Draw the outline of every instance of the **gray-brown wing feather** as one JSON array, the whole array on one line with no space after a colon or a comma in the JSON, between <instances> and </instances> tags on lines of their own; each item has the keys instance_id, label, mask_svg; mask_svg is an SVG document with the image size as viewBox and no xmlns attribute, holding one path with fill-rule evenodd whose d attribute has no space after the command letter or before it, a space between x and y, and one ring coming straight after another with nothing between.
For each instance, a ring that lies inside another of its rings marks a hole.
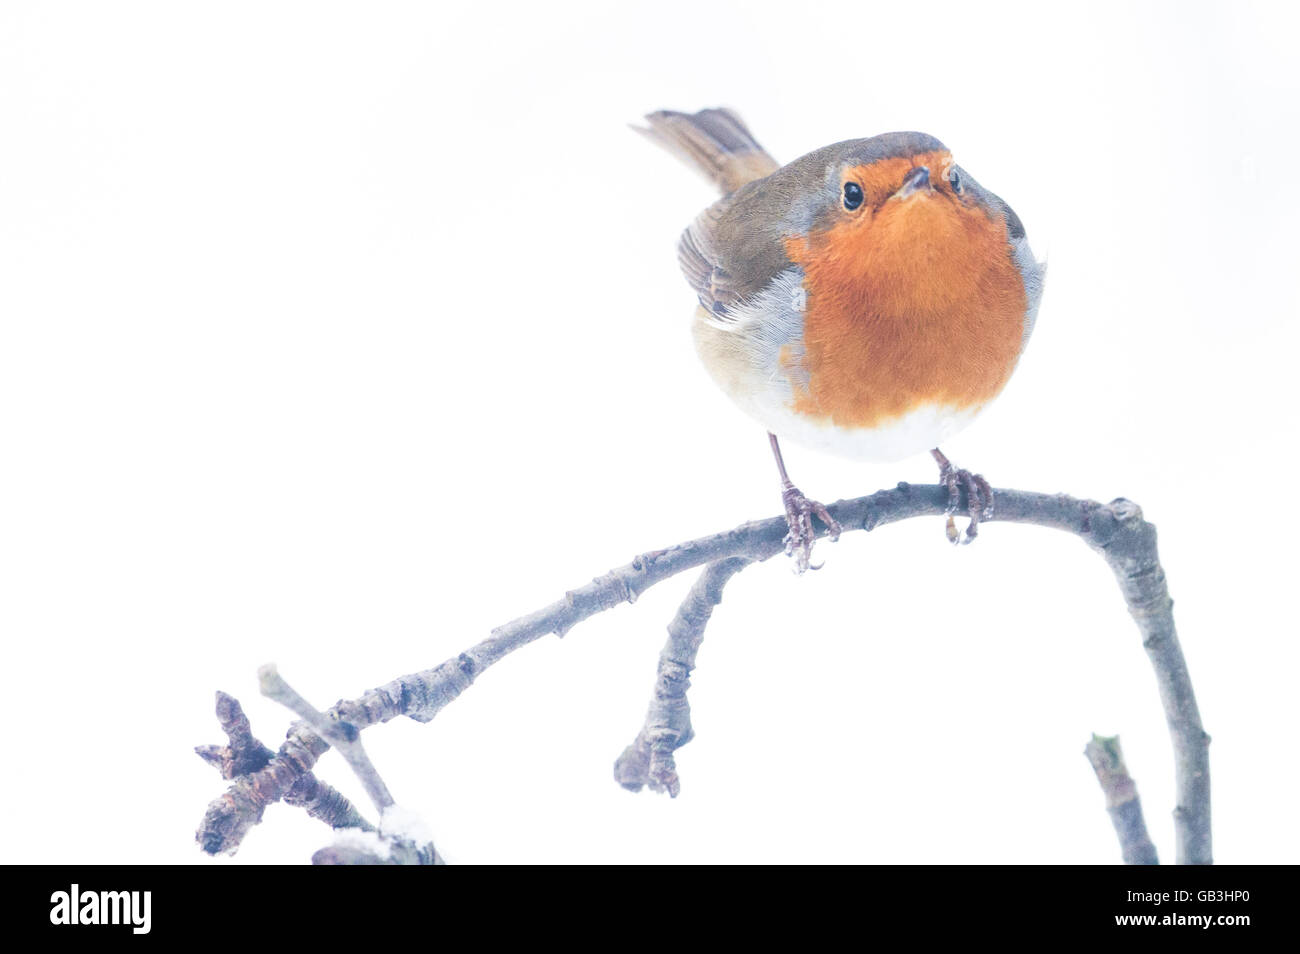
<instances>
[{"instance_id":1,"label":"gray-brown wing feather","mask_svg":"<svg viewBox=\"0 0 1300 954\"><path fill-rule=\"evenodd\" d=\"M789 220L797 205L803 183L794 181L800 174L787 165L766 177L751 182L719 200L699 215L679 238L678 255L682 270L703 306L717 320L726 321L737 304L758 295L779 275L792 266L785 252L784 239L789 230Z\"/></svg>"},{"instance_id":2,"label":"gray-brown wing feather","mask_svg":"<svg viewBox=\"0 0 1300 954\"><path fill-rule=\"evenodd\" d=\"M704 308L716 319L726 319L731 308L741 300L759 289L745 287L737 283L736 278L724 265L726 244L718 244L716 232L726 199L703 212L683 233L678 244L678 258L680 267Z\"/></svg>"},{"instance_id":3,"label":"gray-brown wing feather","mask_svg":"<svg viewBox=\"0 0 1300 954\"><path fill-rule=\"evenodd\" d=\"M755 200L761 201L766 191L760 185L780 168L775 160L763 149L734 111L714 108L690 114L665 110L647 115L648 128L640 131L709 178L726 195L701 213L680 238L677 251L681 269L705 309L717 320L726 320L735 304L760 292L785 263L778 237L770 234L771 213L756 214Z\"/></svg>"}]
</instances>

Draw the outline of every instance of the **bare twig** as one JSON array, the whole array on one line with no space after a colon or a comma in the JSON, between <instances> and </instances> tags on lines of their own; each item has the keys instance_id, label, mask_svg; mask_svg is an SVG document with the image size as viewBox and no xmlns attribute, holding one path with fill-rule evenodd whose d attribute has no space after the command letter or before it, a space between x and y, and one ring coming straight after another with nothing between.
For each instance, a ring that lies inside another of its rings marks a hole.
<instances>
[{"instance_id":1,"label":"bare twig","mask_svg":"<svg viewBox=\"0 0 1300 954\"><path fill-rule=\"evenodd\" d=\"M1119 498L1105 508L1101 519L1091 515L1087 521L1088 543L1104 555L1119 583L1130 613L1143 637L1143 645L1154 670L1174 750L1176 773L1176 806L1174 812L1177 864L1212 864L1210 776L1208 749L1211 737L1204 731L1186 663L1178 640L1166 578L1158 558L1155 526L1145 521L1140 508L1130 501Z\"/></svg>"},{"instance_id":2,"label":"bare twig","mask_svg":"<svg viewBox=\"0 0 1300 954\"><path fill-rule=\"evenodd\" d=\"M224 692L218 691L216 695L216 714L222 731L228 736L229 746L204 745L195 747L195 753L219 770L223 778L231 779L260 770L268 763L275 753L253 736L250 724L238 701Z\"/></svg>"},{"instance_id":3,"label":"bare twig","mask_svg":"<svg viewBox=\"0 0 1300 954\"><path fill-rule=\"evenodd\" d=\"M249 722L238 700L219 690L216 694L216 711L220 726L229 738L229 746L198 745L195 750L205 761L217 768L223 778L230 780L258 771L265 767L275 753L253 736ZM308 814L335 829L354 828L371 832L375 828L360 814L346 797L308 771L298 776L284 796L284 801L288 804L304 808Z\"/></svg>"},{"instance_id":4,"label":"bare twig","mask_svg":"<svg viewBox=\"0 0 1300 954\"><path fill-rule=\"evenodd\" d=\"M417 864L437 865L444 864L428 837L416 837L404 829L410 827L410 819L404 817L361 743L358 730L348 723L332 720L314 707L282 678L274 665L268 664L258 670L261 694L286 706L304 719L313 731L329 740L349 764L380 812L381 819L379 832L359 832L313 854L313 864ZM294 794L292 787L286 798Z\"/></svg>"},{"instance_id":5,"label":"bare twig","mask_svg":"<svg viewBox=\"0 0 1300 954\"><path fill-rule=\"evenodd\" d=\"M1136 786L1125 765L1119 737L1102 737L1094 734L1084 751L1095 772L1106 799L1106 806L1120 843L1122 858L1126 865L1155 865L1159 864L1156 849L1148 834Z\"/></svg>"},{"instance_id":6,"label":"bare twig","mask_svg":"<svg viewBox=\"0 0 1300 954\"><path fill-rule=\"evenodd\" d=\"M381 812L394 804L394 800L365 751L356 728L344 721L332 721L324 714L318 711L280 676L275 666L268 664L259 669L259 687L263 695L289 708L306 721L313 731L327 739L343 756L350 765L375 805Z\"/></svg>"},{"instance_id":7,"label":"bare twig","mask_svg":"<svg viewBox=\"0 0 1300 954\"><path fill-rule=\"evenodd\" d=\"M1172 604L1158 559L1155 529L1132 502L1120 499L1106 505L1073 497L996 489L997 513L990 521L1029 523L1074 533L1104 557L1115 574L1155 671L1174 747L1178 803L1174 816L1179 863L1211 863L1208 737L1203 730L1173 621ZM653 585L686 570L732 558L762 561L782 552L786 518L778 516L642 555L545 607L495 629L488 638L435 668L400 677L353 700L341 701L322 716L331 722L347 722L358 731L401 715L427 723L489 667L512 652L549 633L563 634L580 621L635 597ZM282 797L330 746L318 733L304 724L294 726L278 752L262 769L240 777L222 797L211 803L197 834L200 844L211 853L234 851L248 830L259 821L265 805ZM949 500L945 487L900 484L897 488L833 504L827 509L845 531L873 528L913 517L944 514Z\"/></svg>"},{"instance_id":8,"label":"bare twig","mask_svg":"<svg viewBox=\"0 0 1300 954\"><path fill-rule=\"evenodd\" d=\"M673 753L692 739L689 702L686 695L696 656L714 607L721 601L723 589L732 576L749 564L748 558L735 557L710 564L691 588L668 627L669 638L660 655L654 692L643 726L633 743L624 751L615 764L615 779L624 787L636 792L647 783L653 791L666 791L673 798L681 791Z\"/></svg>"},{"instance_id":9,"label":"bare twig","mask_svg":"<svg viewBox=\"0 0 1300 954\"><path fill-rule=\"evenodd\" d=\"M286 804L303 808L311 818L315 818L335 829L355 828L362 831L371 832L376 830L375 826L363 817L346 797L331 786L317 779L314 773L309 772L300 777L283 797Z\"/></svg>"}]
</instances>

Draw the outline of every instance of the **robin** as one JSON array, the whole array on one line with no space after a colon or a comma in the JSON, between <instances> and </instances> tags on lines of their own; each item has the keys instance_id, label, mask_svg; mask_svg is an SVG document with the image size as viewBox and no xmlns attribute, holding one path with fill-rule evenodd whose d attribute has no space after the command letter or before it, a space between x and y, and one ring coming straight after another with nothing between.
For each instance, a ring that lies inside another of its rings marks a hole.
<instances>
[{"instance_id":1,"label":"robin","mask_svg":"<svg viewBox=\"0 0 1300 954\"><path fill-rule=\"evenodd\" d=\"M781 479L789 532L784 541L799 573L810 567L814 514L836 540L841 529L824 505L808 498L789 480L777 437L860 460L895 461L930 448L948 492L946 531L951 543L960 540L953 518L966 494L966 543L976 537L980 520L993 515L993 492L984 477L953 466L938 445L968 424L1005 386L1034 327L1045 270L1029 249L1023 225L1009 206L970 177L939 140L920 132L896 132L829 145L782 167L761 147L734 111L710 108L694 114L653 112L639 130L705 174L724 194L685 230L678 244L679 263L700 301L692 324L697 351L714 380L742 409L766 427Z\"/></svg>"}]
</instances>

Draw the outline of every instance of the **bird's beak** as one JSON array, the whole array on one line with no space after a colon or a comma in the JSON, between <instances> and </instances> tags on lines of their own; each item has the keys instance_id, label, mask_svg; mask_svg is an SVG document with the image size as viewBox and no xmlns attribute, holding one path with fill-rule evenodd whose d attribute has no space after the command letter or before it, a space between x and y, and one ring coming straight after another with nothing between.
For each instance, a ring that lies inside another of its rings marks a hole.
<instances>
[{"instance_id":1,"label":"bird's beak","mask_svg":"<svg viewBox=\"0 0 1300 954\"><path fill-rule=\"evenodd\" d=\"M931 192L928 166L918 166L910 171L906 176L900 189L896 192L894 198L905 199L920 191Z\"/></svg>"}]
</instances>

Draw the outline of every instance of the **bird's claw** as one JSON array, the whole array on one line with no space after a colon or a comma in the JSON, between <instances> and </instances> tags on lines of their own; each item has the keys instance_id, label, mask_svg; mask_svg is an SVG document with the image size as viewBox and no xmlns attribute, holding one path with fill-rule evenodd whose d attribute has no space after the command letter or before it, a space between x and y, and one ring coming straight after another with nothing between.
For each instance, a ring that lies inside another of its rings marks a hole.
<instances>
[{"instance_id":1,"label":"bird's claw","mask_svg":"<svg viewBox=\"0 0 1300 954\"><path fill-rule=\"evenodd\" d=\"M993 490L987 480L981 475L953 467L944 457L940 464L940 483L948 490L948 504L945 512L946 518L945 532L949 542L955 545L959 543L969 544L977 537L980 520L993 516ZM961 494L965 491L967 503L966 511L969 521L963 538L956 526L954 516L961 508Z\"/></svg>"},{"instance_id":2,"label":"bird's claw","mask_svg":"<svg viewBox=\"0 0 1300 954\"><path fill-rule=\"evenodd\" d=\"M809 499L797 488L791 485L784 490L782 497L787 519L788 531L784 539L785 553L794 558L796 574L811 569L820 569L823 564L811 564L810 560L813 543L817 535L812 522L814 514L827 528L831 541L838 541L842 528L822 503Z\"/></svg>"}]
</instances>

